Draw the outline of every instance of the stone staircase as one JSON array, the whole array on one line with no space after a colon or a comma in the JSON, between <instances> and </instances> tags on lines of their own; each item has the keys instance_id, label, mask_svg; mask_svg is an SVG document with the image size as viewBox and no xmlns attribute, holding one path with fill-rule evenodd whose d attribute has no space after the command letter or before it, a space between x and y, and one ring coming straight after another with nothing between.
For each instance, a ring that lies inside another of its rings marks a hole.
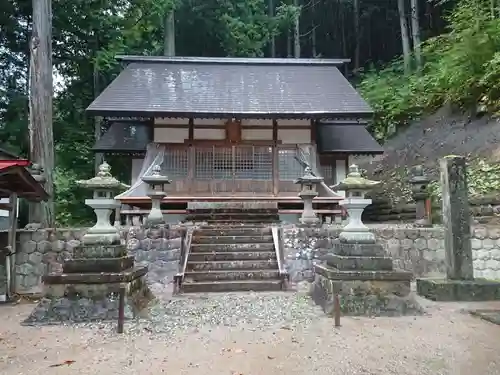
<instances>
[{"instance_id":1,"label":"stone staircase","mask_svg":"<svg viewBox=\"0 0 500 375\"><path fill-rule=\"evenodd\" d=\"M277 208L237 208L218 207L214 208L198 208L189 212L187 219L195 223L202 223L193 232L185 267L183 280L181 288L181 292L218 292L241 291L270 291L283 289L285 284L284 276L280 269L271 226L279 221Z\"/></svg>"}]
</instances>

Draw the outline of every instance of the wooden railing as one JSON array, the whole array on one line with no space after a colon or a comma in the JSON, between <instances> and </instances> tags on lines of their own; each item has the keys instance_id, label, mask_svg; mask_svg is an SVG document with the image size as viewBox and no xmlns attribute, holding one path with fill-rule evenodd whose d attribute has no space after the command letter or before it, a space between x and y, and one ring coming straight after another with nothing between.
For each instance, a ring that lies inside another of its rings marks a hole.
<instances>
[{"instance_id":1,"label":"wooden railing","mask_svg":"<svg viewBox=\"0 0 500 375\"><path fill-rule=\"evenodd\" d=\"M272 234L275 251L277 259L279 273L281 278L283 282L282 288L286 290L288 287L289 279L289 275L286 269L284 251L284 247L283 228L278 226L272 226Z\"/></svg>"},{"instance_id":2,"label":"wooden railing","mask_svg":"<svg viewBox=\"0 0 500 375\"><path fill-rule=\"evenodd\" d=\"M174 278L174 294L179 293L181 289L187 267L188 260L191 249L191 245L194 228L188 228L183 233L181 241L181 247L179 265L178 271Z\"/></svg>"}]
</instances>

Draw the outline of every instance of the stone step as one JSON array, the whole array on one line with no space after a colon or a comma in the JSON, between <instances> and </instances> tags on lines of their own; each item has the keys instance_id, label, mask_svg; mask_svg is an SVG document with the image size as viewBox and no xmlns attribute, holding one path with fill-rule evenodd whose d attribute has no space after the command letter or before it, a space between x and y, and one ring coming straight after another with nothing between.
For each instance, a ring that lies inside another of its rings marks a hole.
<instances>
[{"instance_id":1,"label":"stone step","mask_svg":"<svg viewBox=\"0 0 500 375\"><path fill-rule=\"evenodd\" d=\"M225 227L223 226L219 227L215 227L206 227L195 230L193 234L196 236L212 237L223 236L254 236L271 235L272 231L270 227Z\"/></svg>"},{"instance_id":2,"label":"stone step","mask_svg":"<svg viewBox=\"0 0 500 375\"><path fill-rule=\"evenodd\" d=\"M192 244L241 244L264 243L273 243L273 239L272 235L265 235L257 236L259 235L245 236L204 236L194 235L192 239Z\"/></svg>"},{"instance_id":3,"label":"stone step","mask_svg":"<svg viewBox=\"0 0 500 375\"><path fill-rule=\"evenodd\" d=\"M260 221L279 220L279 215L275 214L259 213L255 213L241 212L239 213L193 213L186 215L185 221L190 221L228 221L245 222L250 220L255 221Z\"/></svg>"},{"instance_id":4,"label":"stone step","mask_svg":"<svg viewBox=\"0 0 500 375\"><path fill-rule=\"evenodd\" d=\"M217 281L195 282L191 283L187 282L183 283L181 289L185 293L197 293L216 292L261 291L275 291L282 290L283 281L279 280L238 280L232 281Z\"/></svg>"},{"instance_id":5,"label":"stone step","mask_svg":"<svg viewBox=\"0 0 500 375\"><path fill-rule=\"evenodd\" d=\"M275 251L238 251L236 252L194 252L190 253L189 257L189 261L197 262L210 261L216 261L239 260L263 260L276 259L276 255Z\"/></svg>"},{"instance_id":6,"label":"stone step","mask_svg":"<svg viewBox=\"0 0 500 375\"><path fill-rule=\"evenodd\" d=\"M232 270L202 271L189 271L185 273L185 280L188 282L209 281L233 280L278 280L280 275L278 270L260 269L251 269L249 270Z\"/></svg>"},{"instance_id":7,"label":"stone step","mask_svg":"<svg viewBox=\"0 0 500 375\"><path fill-rule=\"evenodd\" d=\"M246 213L274 213L278 212L278 205L276 202L260 204L262 203L256 203L234 202L189 202L187 208L187 213L239 213L243 212Z\"/></svg>"},{"instance_id":8,"label":"stone step","mask_svg":"<svg viewBox=\"0 0 500 375\"><path fill-rule=\"evenodd\" d=\"M187 266L187 270L200 271L207 271L230 270L234 271L241 270L265 270L269 269L272 270L277 269L278 265L277 260L270 259L268 260L241 260L219 261L207 261L197 262L189 260Z\"/></svg>"},{"instance_id":9,"label":"stone step","mask_svg":"<svg viewBox=\"0 0 500 375\"><path fill-rule=\"evenodd\" d=\"M222 219L220 220L200 220L200 221L208 224L209 225L218 226L222 226L231 225L236 223L236 224L261 225L270 225L279 223L279 219L272 219L264 220L266 219L259 220L247 219L243 221L243 220Z\"/></svg>"},{"instance_id":10,"label":"stone step","mask_svg":"<svg viewBox=\"0 0 500 375\"><path fill-rule=\"evenodd\" d=\"M191 253L197 253L230 252L265 252L274 251L274 245L272 242L260 243L257 242L253 243L218 243L214 241L212 243L196 244L191 244Z\"/></svg>"}]
</instances>

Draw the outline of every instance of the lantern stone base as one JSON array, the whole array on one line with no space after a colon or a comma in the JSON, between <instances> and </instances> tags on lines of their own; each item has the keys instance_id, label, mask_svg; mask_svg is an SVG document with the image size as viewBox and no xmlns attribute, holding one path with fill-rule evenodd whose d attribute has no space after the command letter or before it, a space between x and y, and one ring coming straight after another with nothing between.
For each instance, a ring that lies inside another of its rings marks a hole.
<instances>
[{"instance_id":1,"label":"lantern stone base","mask_svg":"<svg viewBox=\"0 0 500 375\"><path fill-rule=\"evenodd\" d=\"M332 253L326 254L323 258L325 264L315 265L315 278L312 288L312 296L315 302L321 306L328 315L333 314L334 296L338 293L342 312L346 315L386 316L412 315L417 314L421 311L411 292L410 285L413 274L407 271L394 270L391 258L386 256L383 248L380 244L372 243L344 243L336 240L333 245Z\"/></svg>"},{"instance_id":2,"label":"lantern stone base","mask_svg":"<svg viewBox=\"0 0 500 375\"><path fill-rule=\"evenodd\" d=\"M120 274L95 274L47 275L45 279L44 296L24 323L29 324L58 324L66 322L78 323L82 322L116 320L118 319L120 287L125 286L126 291L124 311L126 319L132 319L145 309L149 302L154 298L146 283L145 276L148 270L142 267Z\"/></svg>"},{"instance_id":3,"label":"lantern stone base","mask_svg":"<svg viewBox=\"0 0 500 375\"><path fill-rule=\"evenodd\" d=\"M394 271L342 271L326 265L315 265L315 278L311 292L312 297L316 304L320 305L326 314L333 316L334 312L334 295L339 294L340 307L342 314L354 316L388 316L419 315L422 311L410 290L410 284L412 276L410 272L392 270Z\"/></svg>"},{"instance_id":4,"label":"lantern stone base","mask_svg":"<svg viewBox=\"0 0 500 375\"><path fill-rule=\"evenodd\" d=\"M147 305L154 298L148 287L145 279L148 269L143 266L134 266L134 257L126 255L126 248L122 245L83 245L74 250L74 259L66 260L63 265L63 273L51 273L43 277L44 287L44 296L24 323L29 324L34 324L38 323L53 324L68 322L85 322L118 319L120 288L125 287L125 318L129 319L138 315Z\"/></svg>"}]
</instances>

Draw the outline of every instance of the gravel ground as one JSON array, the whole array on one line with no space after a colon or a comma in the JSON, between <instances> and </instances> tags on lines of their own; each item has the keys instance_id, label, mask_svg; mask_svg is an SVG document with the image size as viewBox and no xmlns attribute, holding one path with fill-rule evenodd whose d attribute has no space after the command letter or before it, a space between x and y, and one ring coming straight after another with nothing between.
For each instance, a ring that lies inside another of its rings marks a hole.
<instances>
[{"instance_id":1,"label":"gravel ground","mask_svg":"<svg viewBox=\"0 0 500 375\"><path fill-rule=\"evenodd\" d=\"M327 318L301 293L281 293L192 295L160 301L151 307L150 317L127 323L125 335L114 334L115 325L103 324L67 326L24 327L19 324L33 310L33 305L0 306L0 371L1 375L68 374L175 374L203 375L346 374L430 374L477 375L500 374L500 327L461 312L462 308L500 308L500 303L478 304L440 304L425 302L426 316L391 318L358 318L342 317L342 327L335 330L332 319Z\"/></svg>"}]
</instances>

